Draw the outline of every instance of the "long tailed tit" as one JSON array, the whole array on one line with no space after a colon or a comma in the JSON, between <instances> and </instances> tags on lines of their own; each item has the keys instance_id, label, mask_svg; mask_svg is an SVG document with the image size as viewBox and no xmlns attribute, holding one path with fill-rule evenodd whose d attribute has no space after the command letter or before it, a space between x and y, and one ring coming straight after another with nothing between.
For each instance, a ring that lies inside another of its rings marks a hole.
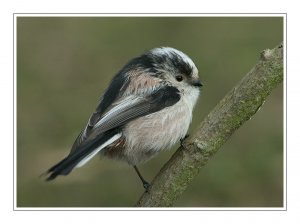
<instances>
[{"instance_id":1,"label":"long tailed tit","mask_svg":"<svg viewBox=\"0 0 300 224\"><path fill-rule=\"evenodd\" d=\"M194 63L187 55L180 51L173 48L165 47L152 49L140 56L133 59L127 64L115 75L106 91L101 98L99 104L86 125L77 138L68 156L47 171L47 180L51 180L55 178L59 175L68 175L74 168L81 167L97 154L111 158L125 161L134 167L142 181L146 190L149 185L141 175L136 166L148 160L160 152L161 150L169 148L177 142L185 137L192 119L192 112L198 98L202 84L199 79L198 71Z\"/></svg>"}]
</instances>

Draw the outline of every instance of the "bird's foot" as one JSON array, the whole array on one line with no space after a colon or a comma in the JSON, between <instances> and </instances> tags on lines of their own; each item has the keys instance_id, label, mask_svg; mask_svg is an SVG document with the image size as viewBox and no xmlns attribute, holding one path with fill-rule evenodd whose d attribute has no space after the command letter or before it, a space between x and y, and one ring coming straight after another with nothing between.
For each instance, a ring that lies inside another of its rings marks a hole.
<instances>
[{"instance_id":1,"label":"bird's foot","mask_svg":"<svg viewBox=\"0 0 300 224\"><path fill-rule=\"evenodd\" d=\"M189 136L189 134L186 134L185 137L180 139L180 144L182 148L186 150L187 149L184 143L184 142Z\"/></svg>"},{"instance_id":2,"label":"bird's foot","mask_svg":"<svg viewBox=\"0 0 300 224\"><path fill-rule=\"evenodd\" d=\"M147 182L145 181L143 184L143 186L146 192L149 192L149 189L151 185Z\"/></svg>"}]
</instances>

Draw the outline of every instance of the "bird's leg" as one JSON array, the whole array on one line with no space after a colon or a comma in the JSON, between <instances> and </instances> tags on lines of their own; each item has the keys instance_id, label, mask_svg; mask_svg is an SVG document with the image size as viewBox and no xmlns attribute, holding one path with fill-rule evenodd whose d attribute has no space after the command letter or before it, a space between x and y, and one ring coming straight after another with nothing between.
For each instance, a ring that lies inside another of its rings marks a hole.
<instances>
[{"instance_id":1,"label":"bird's leg","mask_svg":"<svg viewBox=\"0 0 300 224\"><path fill-rule=\"evenodd\" d=\"M180 144L183 149L186 149L186 145L185 147L184 142L189 136L189 134L186 134L185 137L180 139Z\"/></svg>"},{"instance_id":2,"label":"bird's leg","mask_svg":"<svg viewBox=\"0 0 300 224\"><path fill-rule=\"evenodd\" d=\"M148 192L150 185L142 176L138 169L136 165L133 166L138 175L141 180L143 184L144 189L145 187L146 192Z\"/></svg>"}]
</instances>

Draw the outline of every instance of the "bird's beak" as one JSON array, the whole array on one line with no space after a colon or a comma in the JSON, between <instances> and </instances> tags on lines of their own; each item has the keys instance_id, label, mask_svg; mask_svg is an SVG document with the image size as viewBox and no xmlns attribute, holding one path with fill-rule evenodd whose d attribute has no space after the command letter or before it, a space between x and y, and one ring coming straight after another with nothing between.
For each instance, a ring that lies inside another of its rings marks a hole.
<instances>
[{"instance_id":1,"label":"bird's beak","mask_svg":"<svg viewBox=\"0 0 300 224\"><path fill-rule=\"evenodd\" d=\"M200 80L196 80L192 82L192 85L196 87L200 87L199 88L203 86L203 85Z\"/></svg>"}]
</instances>

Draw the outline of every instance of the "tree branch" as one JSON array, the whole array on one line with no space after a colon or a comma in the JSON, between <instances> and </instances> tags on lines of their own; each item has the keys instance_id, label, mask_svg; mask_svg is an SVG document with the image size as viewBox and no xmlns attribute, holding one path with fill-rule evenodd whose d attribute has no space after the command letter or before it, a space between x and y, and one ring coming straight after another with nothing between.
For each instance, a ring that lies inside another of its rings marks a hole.
<instances>
[{"instance_id":1,"label":"tree branch","mask_svg":"<svg viewBox=\"0 0 300 224\"><path fill-rule=\"evenodd\" d=\"M238 128L253 116L263 104L267 97L276 86L282 82L283 78L283 49L282 44L271 50L267 49L261 53L260 60L251 70L218 104L209 114L200 125L194 135L186 141L184 150L181 146L162 168L152 182L149 191L144 193L139 200L136 205L140 207L163 207L172 206L176 200L184 191L200 170Z\"/></svg>"}]
</instances>

